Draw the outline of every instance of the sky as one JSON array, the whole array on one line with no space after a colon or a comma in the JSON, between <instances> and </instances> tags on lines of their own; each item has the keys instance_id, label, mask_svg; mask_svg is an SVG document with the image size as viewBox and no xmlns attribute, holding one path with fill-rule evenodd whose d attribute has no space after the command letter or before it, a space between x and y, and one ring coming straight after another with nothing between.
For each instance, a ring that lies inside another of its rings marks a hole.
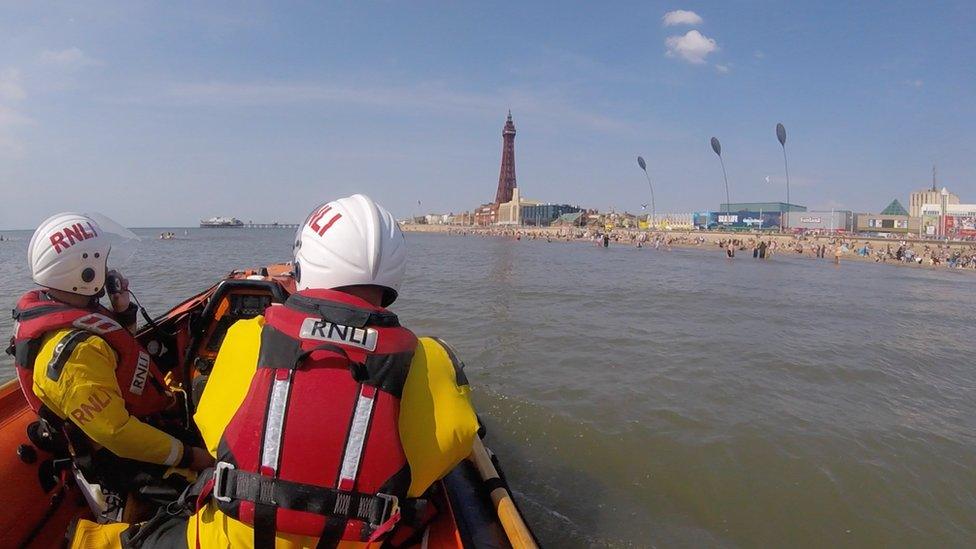
<instances>
[{"instance_id":1,"label":"sky","mask_svg":"<svg viewBox=\"0 0 976 549\"><path fill-rule=\"evenodd\" d=\"M498 178L502 127L510 108L516 125L516 171L523 198L637 212L650 196L635 156L646 158L659 212L715 210L726 197L721 168L708 143L713 135L721 140L732 201L786 201L784 158L774 130L777 121L786 125L792 202L814 209L882 210L894 197L907 204L908 192L930 185L935 163L939 182L968 202L976 202L976 3L972 2L523 2L17 2L0 0L0 228L31 228L57 210L99 211L129 226L195 225L201 218L223 214L257 222L298 222L319 203L357 192L368 194L402 218L422 212L461 212L493 199Z\"/></svg>"}]
</instances>

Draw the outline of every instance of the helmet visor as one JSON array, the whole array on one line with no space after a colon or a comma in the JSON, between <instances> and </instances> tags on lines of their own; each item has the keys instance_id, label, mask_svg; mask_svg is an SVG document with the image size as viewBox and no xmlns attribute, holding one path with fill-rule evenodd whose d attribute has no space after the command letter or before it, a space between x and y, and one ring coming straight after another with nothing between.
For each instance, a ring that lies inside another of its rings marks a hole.
<instances>
[{"instance_id":1,"label":"helmet visor","mask_svg":"<svg viewBox=\"0 0 976 549\"><path fill-rule=\"evenodd\" d=\"M138 250L141 239L129 229L124 227L102 213L85 213L98 225L107 241L111 247L110 252L113 267L123 267L132 259Z\"/></svg>"}]
</instances>

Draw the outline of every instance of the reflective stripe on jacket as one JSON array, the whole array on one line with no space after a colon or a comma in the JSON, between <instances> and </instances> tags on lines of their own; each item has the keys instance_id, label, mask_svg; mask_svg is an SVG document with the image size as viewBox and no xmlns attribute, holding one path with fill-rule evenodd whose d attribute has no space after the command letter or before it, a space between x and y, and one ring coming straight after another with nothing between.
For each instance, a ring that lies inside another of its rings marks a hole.
<instances>
[{"instance_id":1,"label":"reflective stripe on jacket","mask_svg":"<svg viewBox=\"0 0 976 549\"><path fill-rule=\"evenodd\" d=\"M401 443L411 470L411 482L407 495L416 498L468 455L478 427L462 365L451 350L441 342L432 338L420 338L404 385L399 414L399 427ZM244 399L257 368L264 317L238 322L229 329L194 417L209 451L216 457L218 444L227 425ZM255 534L250 526L226 516L211 502L190 519L187 531L188 547L195 547L198 523L201 547L228 547L251 544ZM280 534L276 538L276 548L315 547L317 537ZM354 547L364 544L343 541L342 547Z\"/></svg>"}]
</instances>

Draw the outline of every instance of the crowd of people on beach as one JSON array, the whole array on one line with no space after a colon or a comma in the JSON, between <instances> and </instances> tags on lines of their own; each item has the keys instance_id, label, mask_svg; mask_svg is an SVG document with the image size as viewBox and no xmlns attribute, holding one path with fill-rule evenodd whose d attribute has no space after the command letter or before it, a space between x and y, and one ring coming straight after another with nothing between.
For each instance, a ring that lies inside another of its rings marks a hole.
<instances>
[{"instance_id":1,"label":"crowd of people on beach","mask_svg":"<svg viewBox=\"0 0 976 549\"><path fill-rule=\"evenodd\" d=\"M445 227L440 233L533 240L543 239L549 242L584 241L599 247L618 245L670 250L674 247L700 247L713 243L730 259L734 259L737 253L751 254L754 259L769 260L775 255L788 255L831 260L837 264L843 259L872 260L878 263L889 263L958 269L976 269L976 242L939 243L931 241L905 239L898 241L859 238L853 235L805 234L786 235L780 234L742 233L731 235L727 233L689 231L605 230L577 227L544 228L522 227Z\"/></svg>"}]
</instances>

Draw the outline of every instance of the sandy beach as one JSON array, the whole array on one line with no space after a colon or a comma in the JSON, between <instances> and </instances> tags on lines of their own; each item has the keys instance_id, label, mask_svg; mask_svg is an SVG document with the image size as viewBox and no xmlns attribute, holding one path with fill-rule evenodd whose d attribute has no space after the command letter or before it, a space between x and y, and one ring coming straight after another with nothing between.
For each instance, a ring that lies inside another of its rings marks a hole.
<instances>
[{"instance_id":1,"label":"sandy beach","mask_svg":"<svg viewBox=\"0 0 976 549\"><path fill-rule=\"evenodd\" d=\"M827 261L859 261L918 268L959 270L976 272L976 242L964 241L941 241L912 239L906 235L888 238L868 237L848 234L838 235L788 234L704 231L641 231L634 229L616 229L608 233L608 245L665 249L676 247L709 250L726 255L730 244L735 251L735 259L751 258L762 242L766 244L766 260L785 255L819 257ZM433 233L458 236L497 237L517 239L546 239L552 242L571 242L600 246L603 234L592 228L554 227L486 227L439 225L403 224L404 232Z\"/></svg>"}]
</instances>

